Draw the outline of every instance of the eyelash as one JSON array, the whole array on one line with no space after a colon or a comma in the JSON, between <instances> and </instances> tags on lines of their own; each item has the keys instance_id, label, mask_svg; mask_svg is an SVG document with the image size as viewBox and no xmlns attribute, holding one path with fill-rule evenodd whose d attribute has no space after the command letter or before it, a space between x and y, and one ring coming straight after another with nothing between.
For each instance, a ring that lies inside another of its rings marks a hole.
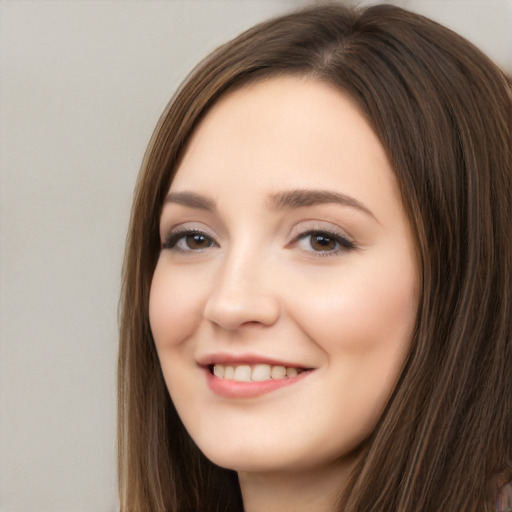
<instances>
[{"instance_id":1,"label":"eyelash","mask_svg":"<svg viewBox=\"0 0 512 512\"><path fill-rule=\"evenodd\" d=\"M162 249L166 249L184 253L201 252L211 247L219 247L211 235L207 232L195 229L185 229L172 232L167 236L162 245ZM319 250L317 251L312 248L309 252L316 253L316 255L322 257L335 255L353 250L357 248L356 244L343 235L328 230L316 229L311 229L299 234L287 247L294 247L309 237L315 236L326 240L335 242L338 246L332 250ZM207 247L199 249L188 248L186 249L178 247L179 242L193 236L200 236L205 238L210 243Z\"/></svg>"},{"instance_id":2,"label":"eyelash","mask_svg":"<svg viewBox=\"0 0 512 512\"><path fill-rule=\"evenodd\" d=\"M188 237L196 236L200 236L204 237L212 243L207 248L215 246L218 247L218 245L213 239L210 234L204 231L199 230L195 229L184 229L172 232L167 236L162 245L162 249L168 249L177 251L182 252L201 252L201 250L185 249L177 247L177 244L182 240L184 240Z\"/></svg>"},{"instance_id":3,"label":"eyelash","mask_svg":"<svg viewBox=\"0 0 512 512\"><path fill-rule=\"evenodd\" d=\"M338 246L333 250L323 250L315 251L312 247L310 252L313 252L322 257L336 255L342 253L348 252L357 248L356 244L343 235L324 229L312 229L299 234L292 242L290 246L296 246L302 241L307 239L309 237L320 237L327 240L335 242ZM309 245L311 246L311 240Z\"/></svg>"}]
</instances>

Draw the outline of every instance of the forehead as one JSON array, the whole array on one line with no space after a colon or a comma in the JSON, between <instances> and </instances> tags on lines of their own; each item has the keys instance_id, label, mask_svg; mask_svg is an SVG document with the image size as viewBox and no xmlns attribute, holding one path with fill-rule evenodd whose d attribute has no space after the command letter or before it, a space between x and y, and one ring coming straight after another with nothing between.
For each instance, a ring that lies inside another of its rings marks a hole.
<instances>
[{"instance_id":1,"label":"forehead","mask_svg":"<svg viewBox=\"0 0 512 512\"><path fill-rule=\"evenodd\" d=\"M269 193L281 188L339 188L363 198L369 195L368 185L373 184L372 190L388 191L397 200L395 178L383 148L372 129L353 102L334 86L311 79L295 77L277 77L254 83L228 93L218 101L201 122L191 137L171 187L175 190L192 190L207 194L221 193L224 186L236 187L240 194L249 195L260 191Z\"/></svg>"}]
</instances>

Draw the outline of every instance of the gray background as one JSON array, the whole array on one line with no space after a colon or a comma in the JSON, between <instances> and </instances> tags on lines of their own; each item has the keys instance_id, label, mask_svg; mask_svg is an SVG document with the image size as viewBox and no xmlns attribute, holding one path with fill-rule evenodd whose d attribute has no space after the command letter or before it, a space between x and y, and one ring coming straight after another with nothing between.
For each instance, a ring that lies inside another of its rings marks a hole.
<instances>
[{"instance_id":1,"label":"gray background","mask_svg":"<svg viewBox=\"0 0 512 512\"><path fill-rule=\"evenodd\" d=\"M0 508L5 512L109 512L116 509L115 470L115 370L120 265L134 182L147 141L162 109L183 77L208 51L245 28L267 17L313 1L281 0L0 0L0 473ZM436 18L474 41L503 66L512 72L512 0L405 0L393 2Z\"/></svg>"}]
</instances>

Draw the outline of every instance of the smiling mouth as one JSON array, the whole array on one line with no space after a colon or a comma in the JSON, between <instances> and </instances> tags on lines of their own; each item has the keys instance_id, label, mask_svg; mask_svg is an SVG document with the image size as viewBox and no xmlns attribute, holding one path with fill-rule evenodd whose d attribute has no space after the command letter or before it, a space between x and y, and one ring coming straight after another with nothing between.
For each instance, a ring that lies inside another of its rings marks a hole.
<instances>
[{"instance_id":1,"label":"smiling mouth","mask_svg":"<svg viewBox=\"0 0 512 512\"><path fill-rule=\"evenodd\" d=\"M257 398L304 381L316 369L297 366L289 366L282 362L267 360L255 360L255 356L240 357L240 356L225 355L217 356L209 361L200 361L199 365L204 371L208 388L221 398L231 400L244 400Z\"/></svg>"},{"instance_id":2,"label":"smiling mouth","mask_svg":"<svg viewBox=\"0 0 512 512\"><path fill-rule=\"evenodd\" d=\"M287 379L295 377L308 370L303 368L289 367L278 365L261 364L247 365L243 364L239 365L233 365L213 364L208 367L211 374L220 379L241 382L262 382L266 381Z\"/></svg>"}]
</instances>

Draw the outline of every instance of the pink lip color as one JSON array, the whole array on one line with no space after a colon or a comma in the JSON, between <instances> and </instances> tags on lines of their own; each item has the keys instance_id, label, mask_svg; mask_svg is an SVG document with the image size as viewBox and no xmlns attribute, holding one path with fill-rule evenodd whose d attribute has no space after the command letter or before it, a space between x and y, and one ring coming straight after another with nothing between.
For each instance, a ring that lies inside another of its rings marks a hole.
<instances>
[{"instance_id":1,"label":"pink lip color","mask_svg":"<svg viewBox=\"0 0 512 512\"><path fill-rule=\"evenodd\" d=\"M220 353L214 353L216 354L207 355L199 358L197 362L199 366L205 367L211 365L217 364L230 365L241 365L268 364L272 366L280 365L280 366L306 369L302 365L289 361L283 361L262 356L255 354L246 353L242 354Z\"/></svg>"},{"instance_id":2,"label":"pink lip color","mask_svg":"<svg viewBox=\"0 0 512 512\"><path fill-rule=\"evenodd\" d=\"M271 392L288 386L297 383L311 373L310 371L305 371L294 377L288 377L280 379L272 379L264 381L256 381L242 382L229 379L219 378L212 374L209 368L204 369L206 376L207 384L210 390L216 394L225 398L237 399L255 398Z\"/></svg>"}]
</instances>

